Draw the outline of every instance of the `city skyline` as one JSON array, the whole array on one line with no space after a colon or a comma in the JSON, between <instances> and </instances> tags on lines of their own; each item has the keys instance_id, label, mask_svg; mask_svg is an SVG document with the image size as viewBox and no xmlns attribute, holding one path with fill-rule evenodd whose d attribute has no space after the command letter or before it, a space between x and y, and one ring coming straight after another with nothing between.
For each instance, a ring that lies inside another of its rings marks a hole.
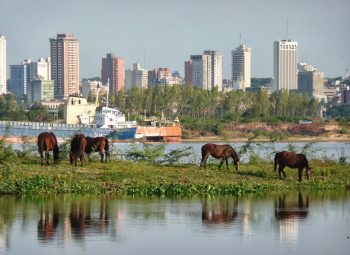
<instances>
[{"instance_id":1,"label":"city skyline","mask_svg":"<svg viewBox=\"0 0 350 255\"><path fill-rule=\"evenodd\" d=\"M299 44L299 61L313 64L325 73L326 77L345 76L346 69L350 67L350 36L347 32L347 26L350 22L350 18L347 14L350 4L349 0L340 0L325 2L316 5L310 1L296 1L292 2L269 0L262 3L258 1L215 1L153 1L145 2L136 0L131 3L106 0L101 1L83 0L68 1L64 0L59 2L38 0L33 3L15 0L0 2L0 32L5 35L7 42L7 65L20 63L23 59L45 57L49 56L49 48L48 39L58 33L71 33L80 41L81 77L100 76L100 60L108 51L125 58L125 67L130 68L133 63L139 63L148 70L159 67L168 67L173 71L177 70L184 76L183 64L189 55L209 49L218 50L223 55L223 78L231 78L230 52L240 43L240 34L242 34L242 43L247 44L252 50L252 77L273 77L273 40L291 39ZM198 15L203 12L207 15Z\"/></svg>"}]
</instances>

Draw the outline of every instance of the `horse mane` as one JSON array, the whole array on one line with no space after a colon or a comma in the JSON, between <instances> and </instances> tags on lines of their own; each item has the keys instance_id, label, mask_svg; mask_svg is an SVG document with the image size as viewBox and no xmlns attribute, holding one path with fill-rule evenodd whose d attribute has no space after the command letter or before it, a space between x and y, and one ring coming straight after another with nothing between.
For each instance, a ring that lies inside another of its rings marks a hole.
<instances>
[{"instance_id":1,"label":"horse mane","mask_svg":"<svg viewBox=\"0 0 350 255\"><path fill-rule=\"evenodd\" d=\"M235 161L239 161L239 158L237 154L231 145L227 144L226 147L229 149L230 153L230 154Z\"/></svg>"}]
</instances>

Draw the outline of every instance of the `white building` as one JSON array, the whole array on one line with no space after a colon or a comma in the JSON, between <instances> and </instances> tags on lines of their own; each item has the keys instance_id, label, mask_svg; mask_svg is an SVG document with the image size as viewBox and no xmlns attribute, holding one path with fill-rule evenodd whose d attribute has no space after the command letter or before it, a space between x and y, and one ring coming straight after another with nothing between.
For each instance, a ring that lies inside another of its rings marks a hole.
<instances>
[{"instance_id":1,"label":"white building","mask_svg":"<svg viewBox=\"0 0 350 255\"><path fill-rule=\"evenodd\" d=\"M2 94L6 93L7 89L7 69L6 52L7 54L6 45L6 40L4 36L0 34L0 94Z\"/></svg>"},{"instance_id":2,"label":"white building","mask_svg":"<svg viewBox=\"0 0 350 255\"><path fill-rule=\"evenodd\" d=\"M222 91L222 56L219 52L215 51L208 51L204 51L203 55L191 55L191 60L192 84L203 89L210 90L215 87L217 87L219 91Z\"/></svg>"},{"instance_id":3,"label":"white building","mask_svg":"<svg viewBox=\"0 0 350 255\"><path fill-rule=\"evenodd\" d=\"M89 94L91 93L96 94L97 92L98 91L100 95L103 94L107 93L108 88L105 84L104 86L101 81L97 81L83 80L81 86L81 93L84 98L88 98Z\"/></svg>"},{"instance_id":4,"label":"white building","mask_svg":"<svg viewBox=\"0 0 350 255\"><path fill-rule=\"evenodd\" d=\"M134 62L133 67L134 68L126 70L125 75L125 89L126 91L132 88L133 87L137 87L143 89L147 89L148 87L148 70L144 69L141 69L139 64Z\"/></svg>"},{"instance_id":5,"label":"white building","mask_svg":"<svg viewBox=\"0 0 350 255\"><path fill-rule=\"evenodd\" d=\"M235 88L244 90L245 92L245 89L250 87L251 85L251 49L246 46L242 44L241 45L231 52L232 58L232 83L235 84L239 84Z\"/></svg>"},{"instance_id":6,"label":"white building","mask_svg":"<svg viewBox=\"0 0 350 255\"><path fill-rule=\"evenodd\" d=\"M51 80L51 62L50 57L46 58L39 58L37 62L31 62L30 65L30 80L33 80L39 78L43 80Z\"/></svg>"},{"instance_id":7,"label":"white building","mask_svg":"<svg viewBox=\"0 0 350 255\"><path fill-rule=\"evenodd\" d=\"M289 40L283 40L279 41L275 41L274 44L273 54L274 60L273 59L274 67L273 71L274 77L274 88L277 90L283 89L290 90L294 90L298 89L297 68L297 64L298 46L296 42Z\"/></svg>"}]
</instances>

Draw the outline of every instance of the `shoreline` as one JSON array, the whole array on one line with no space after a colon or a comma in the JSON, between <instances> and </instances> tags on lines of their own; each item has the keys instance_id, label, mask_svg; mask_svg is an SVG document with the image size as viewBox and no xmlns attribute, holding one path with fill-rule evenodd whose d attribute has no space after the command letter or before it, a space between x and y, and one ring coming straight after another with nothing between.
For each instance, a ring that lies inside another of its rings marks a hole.
<instances>
[{"instance_id":1,"label":"shoreline","mask_svg":"<svg viewBox=\"0 0 350 255\"><path fill-rule=\"evenodd\" d=\"M293 136L287 139L283 139L275 142L350 142L350 135L344 135L336 134L338 135L324 136ZM201 137L184 138L177 143L198 143L211 142L215 143L215 142L219 143L226 142L247 142L250 140L247 138L226 138L218 136L205 136ZM9 136L5 137L0 135L0 139L3 139L6 144L23 144L23 137L17 136ZM136 140L112 140L112 143L126 143L141 142ZM25 137L29 143L37 143L37 136L34 137ZM258 138L254 141L263 142L269 142L269 139L262 138ZM64 143L69 139L57 138L59 143Z\"/></svg>"}]
</instances>

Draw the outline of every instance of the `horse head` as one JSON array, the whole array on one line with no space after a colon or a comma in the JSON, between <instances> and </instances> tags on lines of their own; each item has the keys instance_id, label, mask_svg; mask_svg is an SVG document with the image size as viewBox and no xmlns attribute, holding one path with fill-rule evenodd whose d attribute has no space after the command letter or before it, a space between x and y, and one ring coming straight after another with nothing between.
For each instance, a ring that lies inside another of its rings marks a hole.
<instances>
[{"instance_id":1,"label":"horse head","mask_svg":"<svg viewBox=\"0 0 350 255\"><path fill-rule=\"evenodd\" d=\"M230 157L231 156L233 160L233 163L235 166L237 172L239 170L240 160L237 154L233 148L231 146L230 148L231 153Z\"/></svg>"}]
</instances>

